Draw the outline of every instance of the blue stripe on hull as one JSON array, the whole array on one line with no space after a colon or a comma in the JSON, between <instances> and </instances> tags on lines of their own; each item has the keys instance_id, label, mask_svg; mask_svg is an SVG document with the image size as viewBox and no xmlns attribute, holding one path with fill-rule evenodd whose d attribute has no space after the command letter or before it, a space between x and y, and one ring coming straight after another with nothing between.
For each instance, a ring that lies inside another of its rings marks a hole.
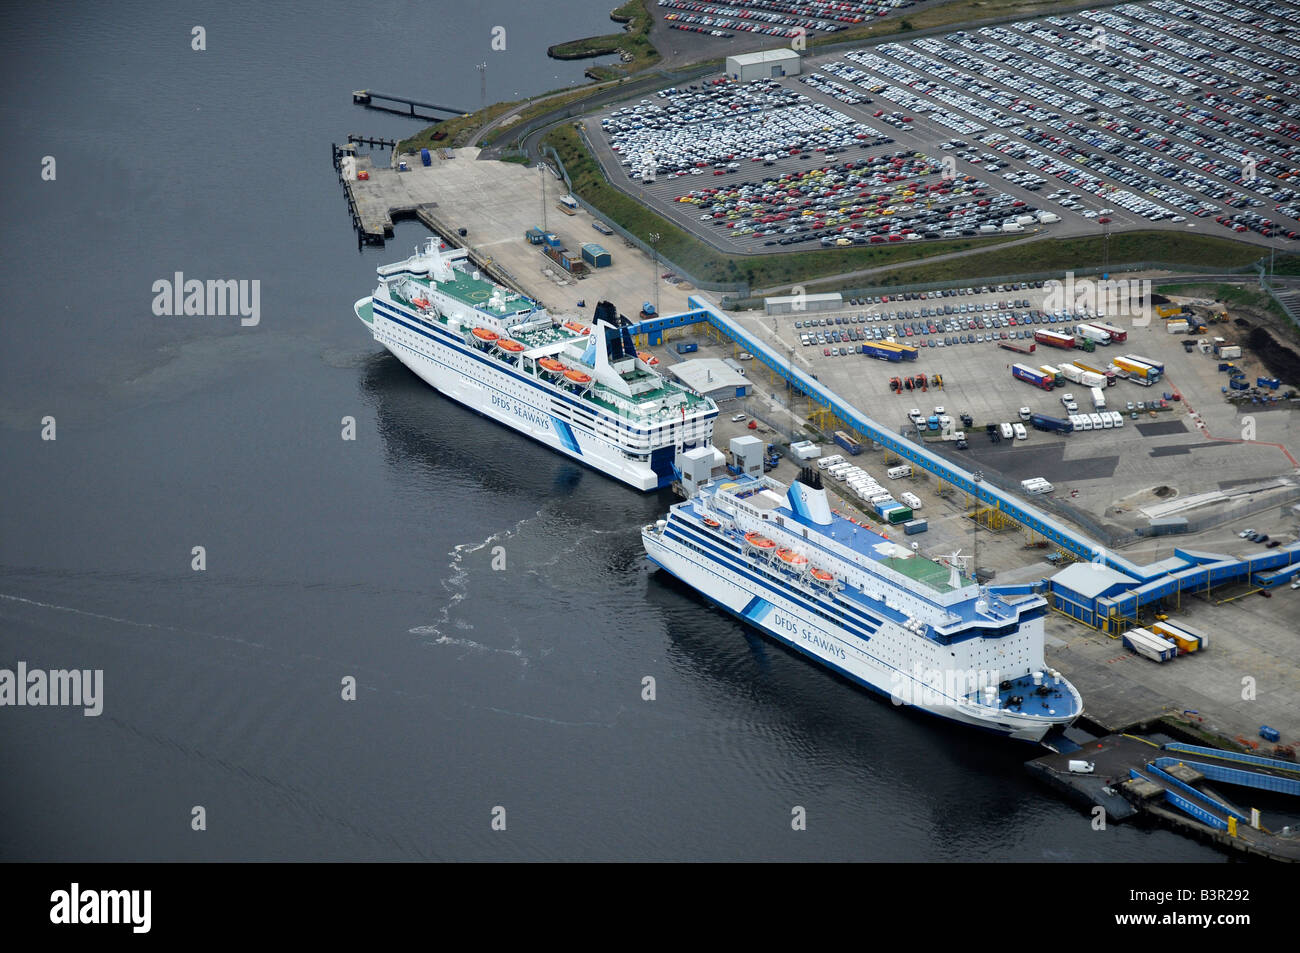
<instances>
[{"instance_id":1,"label":"blue stripe on hull","mask_svg":"<svg viewBox=\"0 0 1300 953\"><path fill-rule=\"evenodd\" d=\"M566 450L575 455L581 455L581 451L571 426L566 422L556 417L552 416L552 420L557 434Z\"/></svg>"},{"instance_id":2,"label":"blue stripe on hull","mask_svg":"<svg viewBox=\"0 0 1300 953\"><path fill-rule=\"evenodd\" d=\"M647 560L678 580L692 591L745 624L749 625L778 642L782 647L796 652L823 667L830 669L856 686L864 688L889 701L891 706L925 714L948 724L956 724L1000 737L1035 744L1027 739L1014 739L1010 731L950 718L939 713L922 707L907 705L895 705L891 693L788 640L776 631L748 618L746 614L756 600L752 600L740 614L706 592L695 587L647 553ZM757 600L766 604L765 600Z\"/></svg>"}]
</instances>

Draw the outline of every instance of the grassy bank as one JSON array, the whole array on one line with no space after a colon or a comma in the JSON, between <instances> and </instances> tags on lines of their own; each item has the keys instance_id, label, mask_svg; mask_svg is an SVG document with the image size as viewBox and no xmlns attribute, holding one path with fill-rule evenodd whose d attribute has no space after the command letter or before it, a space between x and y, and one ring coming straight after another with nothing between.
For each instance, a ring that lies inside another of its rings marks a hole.
<instances>
[{"instance_id":1,"label":"grassy bank","mask_svg":"<svg viewBox=\"0 0 1300 953\"><path fill-rule=\"evenodd\" d=\"M861 26L815 38L808 44L813 51L824 46L862 39L873 39L972 21L1008 17L1031 19L1057 12L1061 4L1056 0L965 0L922 9L909 9L904 17L887 19L882 23Z\"/></svg>"},{"instance_id":2,"label":"grassy bank","mask_svg":"<svg viewBox=\"0 0 1300 953\"><path fill-rule=\"evenodd\" d=\"M544 141L556 149L570 176L574 191L601 210L602 214L643 239L655 231L660 235L659 252L704 282L748 282L752 288L765 288L805 282L813 291L846 287L885 286L960 280L982 276L1057 271L1100 263L1104 257L1103 238L1047 239L1001 249L998 245L1017 240L1016 236L897 245L808 250L783 254L727 255L705 245L697 237L611 186L571 124L551 131ZM1222 267L1244 266L1258 259L1261 251L1255 246L1203 235L1149 231L1110 236L1110 260L1118 262L1148 260ZM865 278L828 278L845 272L911 262L886 273ZM974 248L988 249L944 261L922 260Z\"/></svg>"},{"instance_id":3,"label":"grassy bank","mask_svg":"<svg viewBox=\"0 0 1300 953\"><path fill-rule=\"evenodd\" d=\"M623 51L631 55L632 59L614 68L626 75L650 67L659 61L660 56L648 38L654 20L646 0L629 0L611 13L611 19L628 24L622 32L580 39L555 45L548 50L548 54L559 59L574 59L605 54L616 51Z\"/></svg>"},{"instance_id":4,"label":"grassy bank","mask_svg":"<svg viewBox=\"0 0 1300 953\"><path fill-rule=\"evenodd\" d=\"M1170 284L1158 286L1154 289L1156 293L1208 298L1223 302L1231 316L1233 306L1248 308L1269 314L1278 319L1286 333L1294 338L1295 330L1284 310L1271 296L1257 287L1255 274L1243 276L1243 284ZM1288 256L1288 262L1294 264L1298 256ZM1279 267L1284 259L1278 259Z\"/></svg>"},{"instance_id":5,"label":"grassy bank","mask_svg":"<svg viewBox=\"0 0 1300 953\"><path fill-rule=\"evenodd\" d=\"M1009 248L976 253L949 261L920 264L872 277L872 285L898 285L961 280L968 277L1025 274L1039 272L1064 272L1075 268L1099 266L1105 258L1104 240L1099 236L1067 239L1044 239ZM1111 262L1157 261L1183 265L1231 268L1248 265L1261 257L1258 246L1210 236L1150 230L1111 235L1109 257Z\"/></svg>"}]
</instances>

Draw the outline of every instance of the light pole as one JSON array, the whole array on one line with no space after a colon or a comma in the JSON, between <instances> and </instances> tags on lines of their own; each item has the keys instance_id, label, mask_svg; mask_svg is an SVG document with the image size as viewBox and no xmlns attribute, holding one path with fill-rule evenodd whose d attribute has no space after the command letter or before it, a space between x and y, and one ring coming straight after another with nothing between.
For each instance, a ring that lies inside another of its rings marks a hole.
<instances>
[{"instance_id":1,"label":"light pole","mask_svg":"<svg viewBox=\"0 0 1300 953\"><path fill-rule=\"evenodd\" d=\"M659 313L659 277L658 272L659 262L657 254L657 246L662 237L659 232L651 232L648 237L654 251L654 267L652 278L654 297L655 313L657 317Z\"/></svg>"},{"instance_id":2,"label":"light pole","mask_svg":"<svg viewBox=\"0 0 1300 953\"><path fill-rule=\"evenodd\" d=\"M979 520L978 516L980 503L979 490L983 475L981 470L975 470L972 475L975 488L975 504L973 518L974 525L973 532L972 578L978 585L978 532Z\"/></svg>"}]
</instances>

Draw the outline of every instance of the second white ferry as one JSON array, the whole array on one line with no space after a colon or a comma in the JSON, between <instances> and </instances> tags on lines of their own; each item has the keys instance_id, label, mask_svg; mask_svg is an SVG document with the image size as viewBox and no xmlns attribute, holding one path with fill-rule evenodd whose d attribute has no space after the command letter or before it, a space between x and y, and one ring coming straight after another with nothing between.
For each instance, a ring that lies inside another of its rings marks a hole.
<instances>
[{"instance_id":1,"label":"second white ferry","mask_svg":"<svg viewBox=\"0 0 1300 953\"><path fill-rule=\"evenodd\" d=\"M941 717L1035 743L1063 730L1083 712L1080 694L1062 675L1046 666L1043 652L1046 603L1042 596L1004 597L862 524L832 511L818 473L807 468L790 487L756 473L703 484L688 501L672 506L667 518L643 527L643 543L649 559L745 622L866 687Z\"/></svg>"},{"instance_id":2,"label":"second white ferry","mask_svg":"<svg viewBox=\"0 0 1300 953\"><path fill-rule=\"evenodd\" d=\"M434 237L407 260L377 268L380 283L373 295L357 301L353 309L375 338L409 368L443 394L554 449L646 492L672 483L677 452L709 445L718 411L715 403L662 376L652 365L657 362L649 353L639 352L613 306L601 301L592 326L552 316L534 300L488 281L468 263L464 249L444 249Z\"/></svg>"}]
</instances>

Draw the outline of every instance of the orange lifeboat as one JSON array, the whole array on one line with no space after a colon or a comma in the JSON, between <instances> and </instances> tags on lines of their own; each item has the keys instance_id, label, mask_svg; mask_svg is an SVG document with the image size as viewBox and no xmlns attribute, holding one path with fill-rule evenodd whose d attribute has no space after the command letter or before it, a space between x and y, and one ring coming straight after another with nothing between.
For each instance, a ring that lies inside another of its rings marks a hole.
<instances>
[{"instance_id":1,"label":"orange lifeboat","mask_svg":"<svg viewBox=\"0 0 1300 953\"><path fill-rule=\"evenodd\" d=\"M479 327L475 327L472 332L474 337L481 341L489 343L497 341L500 337L497 333L488 329Z\"/></svg>"},{"instance_id":2,"label":"orange lifeboat","mask_svg":"<svg viewBox=\"0 0 1300 953\"><path fill-rule=\"evenodd\" d=\"M545 370L555 373L563 373L566 367L559 361L553 358L547 357L543 357L538 360L538 364Z\"/></svg>"},{"instance_id":3,"label":"orange lifeboat","mask_svg":"<svg viewBox=\"0 0 1300 953\"><path fill-rule=\"evenodd\" d=\"M788 549L782 549L777 552L778 557L789 566L802 566L808 562L807 557Z\"/></svg>"},{"instance_id":4,"label":"orange lifeboat","mask_svg":"<svg viewBox=\"0 0 1300 953\"><path fill-rule=\"evenodd\" d=\"M587 384L592 380L591 376L583 372L576 370L569 370L565 372L564 377L571 382L578 384Z\"/></svg>"},{"instance_id":5,"label":"orange lifeboat","mask_svg":"<svg viewBox=\"0 0 1300 953\"><path fill-rule=\"evenodd\" d=\"M827 583L832 582L834 578L833 574L823 569L818 568L814 568L810 571L813 578L820 582Z\"/></svg>"},{"instance_id":6,"label":"orange lifeboat","mask_svg":"<svg viewBox=\"0 0 1300 953\"><path fill-rule=\"evenodd\" d=\"M571 321L564 322L564 327L569 330L579 334L590 334L590 328Z\"/></svg>"},{"instance_id":7,"label":"orange lifeboat","mask_svg":"<svg viewBox=\"0 0 1300 953\"><path fill-rule=\"evenodd\" d=\"M521 352L525 349L525 345L518 341L510 339L500 339L497 343L501 349L512 353L517 353Z\"/></svg>"},{"instance_id":8,"label":"orange lifeboat","mask_svg":"<svg viewBox=\"0 0 1300 953\"><path fill-rule=\"evenodd\" d=\"M649 352L639 351L637 353L638 358L648 365L653 366L658 364L659 360Z\"/></svg>"},{"instance_id":9,"label":"orange lifeboat","mask_svg":"<svg viewBox=\"0 0 1300 953\"><path fill-rule=\"evenodd\" d=\"M412 299L412 303L419 308L424 309L429 307L429 300L422 298Z\"/></svg>"},{"instance_id":10,"label":"orange lifeboat","mask_svg":"<svg viewBox=\"0 0 1300 953\"><path fill-rule=\"evenodd\" d=\"M705 525L715 529L720 527L720 522L710 517L704 517L703 521Z\"/></svg>"},{"instance_id":11,"label":"orange lifeboat","mask_svg":"<svg viewBox=\"0 0 1300 953\"><path fill-rule=\"evenodd\" d=\"M749 544L760 549L771 549L775 547L775 543L771 540L755 532L746 534L745 539Z\"/></svg>"}]
</instances>

